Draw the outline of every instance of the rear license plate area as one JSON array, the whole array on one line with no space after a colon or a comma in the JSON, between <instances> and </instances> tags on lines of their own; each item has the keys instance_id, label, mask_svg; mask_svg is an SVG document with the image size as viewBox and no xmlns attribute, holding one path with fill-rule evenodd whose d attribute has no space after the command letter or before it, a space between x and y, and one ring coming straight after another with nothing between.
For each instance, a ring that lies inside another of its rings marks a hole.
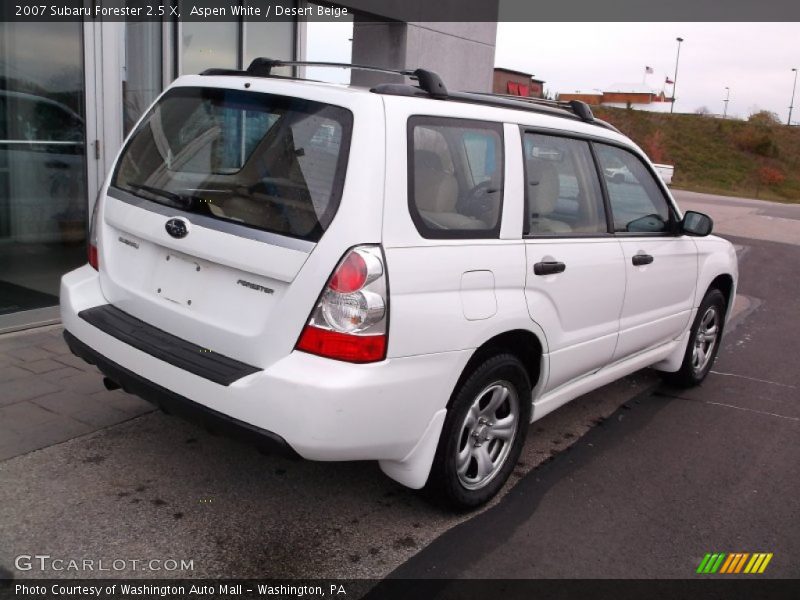
<instances>
[{"instance_id":1,"label":"rear license plate area","mask_svg":"<svg viewBox=\"0 0 800 600\"><path fill-rule=\"evenodd\" d=\"M174 303L189 307L196 301L202 267L200 263L190 258L173 253L168 253L159 261L154 276L154 286L156 295Z\"/></svg>"}]
</instances>

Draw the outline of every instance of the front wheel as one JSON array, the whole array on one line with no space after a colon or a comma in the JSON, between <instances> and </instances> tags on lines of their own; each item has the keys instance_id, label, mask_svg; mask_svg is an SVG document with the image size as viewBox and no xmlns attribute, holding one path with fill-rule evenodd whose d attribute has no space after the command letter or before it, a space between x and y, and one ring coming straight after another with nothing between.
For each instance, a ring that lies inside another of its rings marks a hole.
<instances>
[{"instance_id":1,"label":"front wheel","mask_svg":"<svg viewBox=\"0 0 800 600\"><path fill-rule=\"evenodd\" d=\"M725 316L726 302L724 295L718 289L712 289L707 292L699 308L690 332L690 337L681 367L676 373L664 373L664 379L670 384L682 387L690 387L698 385L704 380L714 364L721 342Z\"/></svg>"},{"instance_id":2,"label":"front wheel","mask_svg":"<svg viewBox=\"0 0 800 600\"><path fill-rule=\"evenodd\" d=\"M424 489L435 502L459 509L474 508L486 502L496 494L507 480L518 459L524 443L530 419L531 407L531 385L524 367L516 357L510 354L501 354L489 358L477 366L455 392L452 404L445 422L429 478Z\"/></svg>"}]
</instances>

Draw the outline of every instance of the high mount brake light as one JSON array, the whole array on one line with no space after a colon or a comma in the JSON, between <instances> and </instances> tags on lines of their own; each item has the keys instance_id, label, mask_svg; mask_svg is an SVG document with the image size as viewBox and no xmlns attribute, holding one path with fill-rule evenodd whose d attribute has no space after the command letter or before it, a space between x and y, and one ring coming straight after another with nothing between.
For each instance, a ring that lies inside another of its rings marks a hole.
<instances>
[{"instance_id":1,"label":"high mount brake light","mask_svg":"<svg viewBox=\"0 0 800 600\"><path fill-rule=\"evenodd\" d=\"M387 344L388 303L387 284L383 255L379 246L358 246L348 251L334 270L310 316L297 342L296 349L328 358L359 363L377 362L385 359Z\"/></svg>"}]
</instances>

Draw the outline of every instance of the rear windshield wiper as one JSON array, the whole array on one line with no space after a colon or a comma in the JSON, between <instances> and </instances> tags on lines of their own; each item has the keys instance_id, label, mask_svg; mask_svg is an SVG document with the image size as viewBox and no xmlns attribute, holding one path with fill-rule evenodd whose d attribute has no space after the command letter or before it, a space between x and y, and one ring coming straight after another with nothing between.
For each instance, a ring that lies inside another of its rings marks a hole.
<instances>
[{"instance_id":1,"label":"rear windshield wiper","mask_svg":"<svg viewBox=\"0 0 800 600\"><path fill-rule=\"evenodd\" d=\"M182 199L180 195L172 192L148 185L132 183L127 183L126 185L131 188L140 190L159 196L166 198L177 204L183 206L187 203Z\"/></svg>"},{"instance_id":2,"label":"rear windshield wiper","mask_svg":"<svg viewBox=\"0 0 800 600\"><path fill-rule=\"evenodd\" d=\"M179 207L190 212L202 214L213 214L210 209L207 201L199 196L191 194L180 194L155 187L142 184L126 183L129 187L147 192L167 199L171 201Z\"/></svg>"}]
</instances>

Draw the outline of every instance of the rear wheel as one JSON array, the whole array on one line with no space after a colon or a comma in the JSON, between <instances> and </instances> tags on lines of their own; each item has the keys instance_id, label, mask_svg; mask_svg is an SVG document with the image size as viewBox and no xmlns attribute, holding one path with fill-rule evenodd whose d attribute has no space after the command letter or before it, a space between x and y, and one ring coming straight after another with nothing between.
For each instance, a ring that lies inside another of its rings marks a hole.
<instances>
[{"instance_id":1,"label":"rear wheel","mask_svg":"<svg viewBox=\"0 0 800 600\"><path fill-rule=\"evenodd\" d=\"M456 391L442 432L432 468L425 490L435 502L461 509L477 507L492 498L505 483L514 467L524 444L530 418L531 404L531 386L524 368L518 359L510 354L500 354L487 359L477 366Z\"/></svg>"},{"instance_id":2,"label":"rear wheel","mask_svg":"<svg viewBox=\"0 0 800 600\"><path fill-rule=\"evenodd\" d=\"M674 373L664 373L664 379L670 384L682 387L689 387L698 385L704 380L714 363L718 352L722 337L726 305L725 296L718 289L711 289L706 294L699 308L690 332L690 339L680 369Z\"/></svg>"}]
</instances>

